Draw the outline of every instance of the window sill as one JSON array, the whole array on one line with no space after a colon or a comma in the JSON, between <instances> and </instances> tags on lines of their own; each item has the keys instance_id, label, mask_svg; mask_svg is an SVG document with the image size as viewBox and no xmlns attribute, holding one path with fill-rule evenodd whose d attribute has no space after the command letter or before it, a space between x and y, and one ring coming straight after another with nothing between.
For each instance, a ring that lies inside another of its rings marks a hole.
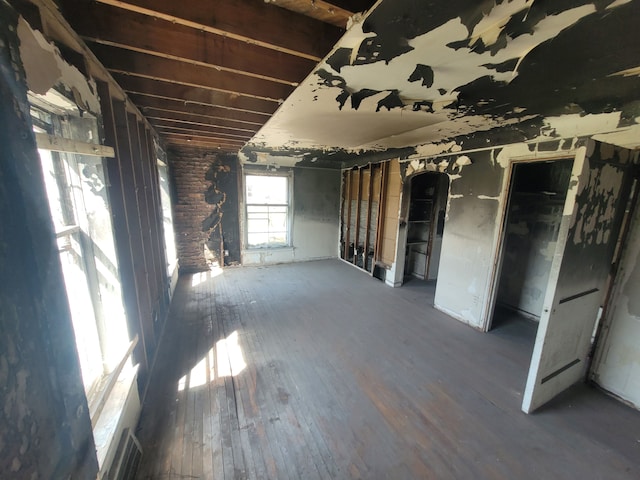
<instances>
[{"instance_id":1,"label":"window sill","mask_svg":"<svg viewBox=\"0 0 640 480\"><path fill-rule=\"evenodd\" d=\"M244 249L243 252L251 253L252 252L260 252L273 250L278 251L293 251L295 247L291 246L269 246L265 247L249 247Z\"/></svg>"},{"instance_id":2,"label":"window sill","mask_svg":"<svg viewBox=\"0 0 640 480\"><path fill-rule=\"evenodd\" d=\"M104 409L93 430L94 441L100 469L103 473L110 467L121 433L125 427L135 427L140 410L140 405L136 383L138 366L126 368L121 374L110 394Z\"/></svg>"}]
</instances>

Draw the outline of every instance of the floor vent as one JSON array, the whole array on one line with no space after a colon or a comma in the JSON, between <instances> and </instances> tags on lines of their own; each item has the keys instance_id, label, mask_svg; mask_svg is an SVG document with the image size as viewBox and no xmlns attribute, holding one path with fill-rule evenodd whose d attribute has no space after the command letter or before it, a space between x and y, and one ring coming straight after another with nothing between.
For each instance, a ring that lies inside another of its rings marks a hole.
<instances>
[{"instance_id":1,"label":"floor vent","mask_svg":"<svg viewBox=\"0 0 640 480\"><path fill-rule=\"evenodd\" d=\"M125 428L123 432L118 445L113 463L106 477L107 480L133 480L142 456L142 450L139 442L129 428Z\"/></svg>"}]
</instances>

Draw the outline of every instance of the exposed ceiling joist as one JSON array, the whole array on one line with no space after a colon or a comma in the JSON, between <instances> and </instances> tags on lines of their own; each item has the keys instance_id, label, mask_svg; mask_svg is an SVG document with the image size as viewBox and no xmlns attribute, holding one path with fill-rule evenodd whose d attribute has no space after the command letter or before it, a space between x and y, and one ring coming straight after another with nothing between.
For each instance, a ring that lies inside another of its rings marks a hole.
<instances>
[{"instance_id":1,"label":"exposed ceiling joist","mask_svg":"<svg viewBox=\"0 0 640 480\"><path fill-rule=\"evenodd\" d=\"M196 133L173 132L168 130L163 132L163 135L167 137L169 140L174 139L181 139L188 142L193 141L206 142L225 145L240 147L246 142L240 139L236 139L219 136Z\"/></svg>"},{"instance_id":2,"label":"exposed ceiling joist","mask_svg":"<svg viewBox=\"0 0 640 480\"><path fill-rule=\"evenodd\" d=\"M179 112L169 112L149 109L144 112L149 120L163 120L181 123L188 125L195 125L221 127L247 132L255 133L259 129L261 125L246 123L225 119L195 116Z\"/></svg>"},{"instance_id":3,"label":"exposed ceiling joist","mask_svg":"<svg viewBox=\"0 0 640 480\"><path fill-rule=\"evenodd\" d=\"M188 27L137 13L125 11L108 5L92 5L80 4L68 10L69 19L76 27L78 32L86 41L109 45L133 51L204 66L290 85L298 85L315 65L313 61L231 38Z\"/></svg>"},{"instance_id":4,"label":"exposed ceiling joist","mask_svg":"<svg viewBox=\"0 0 640 480\"><path fill-rule=\"evenodd\" d=\"M321 0L263 0L267 3L270 3L291 11L331 24L340 28L346 28L349 19L354 13L349 10Z\"/></svg>"},{"instance_id":5,"label":"exposed ceiling joist","mask_svg":"<svg viewBox=\"0 0 640 480\"><path fill-rule=\"evenodd\" d=\"M199 135L213 135L227 138L247 140L253 135L249 132L245 132L219 127L193 126L185 126L182 124L164 120L156 120L151 123L159 130L169 130L177 132L193 133Z\"/></svg>"},{"instance_id":6,"label":"exposed ceiling joist","mask_svg":"<svg viewBox=\"0 0 640 480\"><path fill-rule=\"evenodd\" d=\"M213 119L224 119L257 126L263 125L270 116L260 113L239 111L217 106L195 103L174 99L167 99L150 96L130 93L130 98L146 115L149 112L161 112L165 115L170 114L185 114L194 117Z\"/></svg>"},{"instance_id":7,"label":"exposed ceiling joist","mask_svg":"<svg viewBox=\"0 0 640 480\"><path fill-rule=\"evenodd\" d=\"M217 132L211 132L169 127L157 126L158 132L163 134L180 135L188 137L205 137L243 143L247 141L247 136L228 135Z\"/></svg>"},{"instance_id":8,"label":"exposed ceiling joist","mask_svg":"<svg viewBox=\"0 0 640 480\"><path fill-rule=\"evenodd\" d=\"M189 0L182 0L178 2L174 0L97 0L98 2L155 17L186 26L221 35L287 53L318 61L329 51L344 31L340 28L267 4L262 0L219 0L215 1Z\"/></svg>"},{"instance_id":9,"label":"exposed ceiling joist","mask_svg":"<svg viewBox=\"0 0 640 480\"><path fill-rule=\"evenodd\" d=\"M212 67L192 65L185 69L183 62L141 53L128 51L115 47L98 44L89 45L110 72L123 73L153 79L157 79L190 86L209 88L223 92L279 102L285 99L293 90L292 86L229 72L223 72Z\"/></svg>"},{"instance_id":10,"label":"exposed ceiling joist","mask_svg":"<svg viewBox=\"0 0 640 480\"><path fill-rule=\"evenodd\" d=\"M242 133L242 138L232 137L240 144L252 137L333 47L353 13L369 8L376 0L277 0L271 4L261 0L61 0L56 0L64 16L126 93L153 123L166 142L171 142L190 132L201 135Z\"/></svg>"},{"instance_id":11,"label":"exposed ceiling joist","mask_svg":"<svg viewBox=\"0 0 640 480\"><path fill-rule=\"evenodd\" d=\"M279 106L278 102L233 94L226 92L179 84L161 80L157 80L123 74L114 73L113 77L126 92L143 94L165 99L174 99L182 101L215 106L242 111L272 114Z\"/></svg>"},{"instance_id":12,"label":"exposed ceiling joist","mask_svg":"<svg viewBox=\"0 0 640 480\"><path fill-rule=\"evenodd\" d=\"M176 136L166 135L172 146L189 147L200 150L203 149L230 152L236 151L242 146L237 143L229 143L223 140L195 138L189 138L181 136Z\"/></svg>"},{"instance_id":13,"label":"exposed ceiling joist","mask_svg":"<svg viewBox=\"0 0 640 480\"><path fill-rule=\"evenodd\" d=\"M362 13L368 11L376 2L376 0L328 0L328 3L340 8L353 12L358 13ZM316 0L306 0L312 2Z\"/></svg>"}]
</instances>

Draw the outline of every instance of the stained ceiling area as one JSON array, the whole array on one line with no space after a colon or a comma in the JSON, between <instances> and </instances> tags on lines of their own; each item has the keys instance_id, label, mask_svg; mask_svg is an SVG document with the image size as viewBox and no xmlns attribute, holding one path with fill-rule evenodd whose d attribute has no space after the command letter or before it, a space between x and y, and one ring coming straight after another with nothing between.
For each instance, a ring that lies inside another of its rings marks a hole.
<instances>
[{"instance_id":1,"label":"stained ceiling area","mask_svg":"<svg viewBox=\"0 0 640 480\"><path fill-rule=\"evenodd\" d=\"M409 0L383 0L360 22L355 23L333 50L242 150L253 161L292 155L300 162L326 157L345 162L374 155L407 157L432 155L520 142L543 142L587 136L634 149L639 144L640 96L640 2L627 0L586 2L571 0L543 1L538 0L421 2Z\"/></svg>"},{"instance_id":2,"label":"stained ceiling area","mask_svg":"<svg viewBox=\"0 0 640 480\"><path fill-rule=\"evenodd\" d=\"M218 0L56 0L63 15L154 127L168 146L186 146L237 152L263 126L282 103L329 52L344 33L350 17L371 8L374 0Z\"/></svg>"},{"instance_id":3,"label":"stained ceiling area","mask_svg":"<svg viewBox=\"0 0 640 480\"><path fill-rule=\"evenodd\" d=\"M640 145L640 2L629 0L481 0L428 1L424 0L212 0L97 0L93 1L57 0L63 14L169 145L240 152L243 161L291 164L322 162L337 166L360 159L423 156L518 142L538 142L589 136L633 149Z\"/></svg>"}]
</instances>

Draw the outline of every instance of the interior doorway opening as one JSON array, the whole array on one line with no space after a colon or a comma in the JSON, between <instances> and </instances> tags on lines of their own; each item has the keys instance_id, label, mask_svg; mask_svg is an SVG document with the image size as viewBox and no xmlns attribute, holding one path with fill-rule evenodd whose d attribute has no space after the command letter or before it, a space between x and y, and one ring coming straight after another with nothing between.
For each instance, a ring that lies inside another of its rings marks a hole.
<instances>
[{"instance_id":1,"label":"interior doorway opening","mask_svg":"<svg viewBox=\"0 0 640 480\"><path fill-rule=\"evenodd\" d=\"M409 192L409 200L407 220L407 230L404 261L404 283L417 280L434 289L437 281L443 237L449 186L449 177L445 173L421 173L411 178Z\"/></svg>"},{"instance_id":2,"label":"interior doorway opening","mask_svg":"<svg viewBox=\"0 0 640 480\"><path fill-rule=\"evenodd\" d=\"M535 332L542 313L544 298L548 286L550 273L574 159L562 159L550 161L514 164L511 174L509 199L503 229L503 244L499 263L500 267L496 284L497 291L490 329L509 324L520 323L535 336Z\"/></svg>"}]
</instances>

